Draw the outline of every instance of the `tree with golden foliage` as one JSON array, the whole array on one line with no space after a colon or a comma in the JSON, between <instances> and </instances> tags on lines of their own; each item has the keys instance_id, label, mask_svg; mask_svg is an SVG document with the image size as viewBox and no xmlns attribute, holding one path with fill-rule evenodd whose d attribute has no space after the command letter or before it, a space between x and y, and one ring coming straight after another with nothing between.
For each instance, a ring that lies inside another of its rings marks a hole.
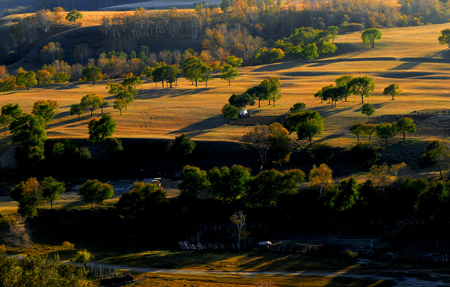
<instances>
[{"instance_id":1,"label":"tree with golden foliage","mask_svg":"<svg viewBox=\"0 0 450 287\"><path fill-rule=\"evenodd\" d=\"M323 189L333 185L334 183L332 176L333 171L325 164L323 163L318 167L314 165L309 174L310 185L313 186L320 186L320 192L319 199L321 198Z\"/></svg>"}]
</instances>

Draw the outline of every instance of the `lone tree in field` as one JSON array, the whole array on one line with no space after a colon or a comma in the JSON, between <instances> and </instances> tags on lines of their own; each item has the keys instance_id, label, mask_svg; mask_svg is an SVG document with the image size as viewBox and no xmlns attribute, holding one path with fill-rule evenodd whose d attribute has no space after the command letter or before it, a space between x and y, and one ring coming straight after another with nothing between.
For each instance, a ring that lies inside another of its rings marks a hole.
<instances>
[{"instance_id":1,"label":"lone tree in field","mask_svg":"<svg viewBox=\"0 0 450 287\"><path fill-rule=\"evenodd\" d=\"M226 104L222 109L222 116L228 120L230 125L231 125L232 121L233 120L238 118L240 113L240 109L230 104ZM6 134L6 131L5 132Z\"/></svg>"},{"instance_id":2,"label":"lone tree in field","mask_svg":"<svg viewBox=\"0 0 450 287\"><path fill-rule=\"evenodd\" d=\"M450 49L450 29L448 28L441 31L441 34L438 39L440 44L445 45L443 44L447 44Z\"/></svg>"},{"instance_id":3,"label":"lone tree in field","mask_svg":"<svg viewBox=\"0 0 450 287\"><path fill-rule=\"evenodd\" d=\"M369 103L367 103L362 106L362 110L361 112L363 115L367 115L370 123L370 116L375 114L375 108Z\"/></svg>"},{"instance_id":4,"label":"lone tree in field","mask_svg":"<svg viewBox=\"0 0 450 287\"><path fill-rule=\"evenodd\" d=\"M118 109L120 112L120 116L122 113L122 109L127 108L127 101L124 99L116 99L114 102L113 108L116 109Z\"/></svg>"},{"instance_id":5,"label":"lone tree in field","mask_svg":"<svg viewBox=\"0 0 450 287\"><path fill-rule=\"evenodd\" d=\"M66 20L70 22L74 22L74 25L79 18L80 20L84 18L84 15L78 11L76 10L71 10L73 11L69 12L65 18Z\"/></svg>"},{"instance_id":6,"label":"lone tree in field","mask_svg":"<svg viewBox=\"0 0 450 287\"><path fill-rule=\"evenodd\" d=\"M83 114L84 109L82 105L80 104L73 104L72 106L71 104L70 113L72 115L79 115L79 120L81 119L81 115Z\"/></svg>"},{"instance_id":7,"label":"lone tree in field","mask_svg":"<svg viewBox=\"0 0 450 287\"><path fill-rule=\"evenodd\" d=\"M397 123L396 124L396 128L397 130L402 132L403 136L403 140L405 140L406 134L408 133L412 134L417 132L416 126L413 119L409 117L405 117L400 119L399 119Z\"/></svg>"},{"instance_id":8,"label":"lone tree in field","mask_svg":"<svg viewBox=\"0 0 450 287\"><path fill-rule=\"evenodd\" d=\"M84 269L86 269L86 264L92 260L93 258L94 260L94 255L86 250L86 249L78 251L74 258L72 258L72 261L75 262L81 263L84 265Z\"/></svg>"},{"instance_id":9,"label":"lone tree in field","mask_svg":"<svg viewBox=\"0 0 450 287\"><path fill-rule=\"evenodd\" d=\"M100 119L96 118L91 119L88 125L89 131L89 141L96 144L101 143L106 141L106 139L111 137L116 130L117 124L110 114L103 114Z\"/></svg>"},{"instance_id":10,"label":"lone tree in field","mask_svg":"<svg viewBox=\"0 0 450 287\"><path fill-rule=\"evenodd\" d=\"M375 83L371 77L363 76L365 77L358 77L354 78L348 82L347 86L350 93L354 95L360 95L361 97L362 103L364 103L364 97L368 97L370 96L369 92L374 91L375 87Z\"/></svg>"},{"instance_id":11,"label":"lone tree in field","mask_svg":"<svg viewBox=\"0 0 450 287\"><path fill-rule=\"evenodd\" d=\"M186 135L188 134L180 134L182 135L176 137L174 141L170 142L168 145L168 150L171 154L172 155L176 157L185 157L189 155L194 151L196 146L195 142L193 142L191 138Z\"/></svg>"},{"instance_id":12,"label":"lone tree in field","mask_svg":"<svg viewBox=\"0 0 450 287\"><path fill-rule=\"evenodd\" d=\"M371 43L373 49L375 46L375 42L376 42L382 38L382 33L379 29L375 28L371 28L364 30L361 35L361 39L363 40L363 43Z\"/></svg>"},{"instance_id":13,"label":"lone tree in field","mask_svg":"<svg viewBox=\"0 0 450 287\"><path fill-rule=\"evenodd\" d=\"M383 94L386 95L392 95L392 100L396 99L393 97L402 93L402 91L399 86L399 85L394 83L385 88Z\"/></svg>"},{"instance_id":14,"label":"lone tree in field","mask_svg":"<svg viewBox=\"0 0 450 287\"><path fill-rule=\"evenodd\" d=\"M93 207L93 203L102 204L104 200L111 198L114 194L114 187L111 185L106 183L102 183L95 179L95 180L88 179L79 189L79 194L84 202L91 204L91 210Z\"/></svg>"},{"instance_id":15,"label":"lone tree in field","mask_svg":"<svg viewBox=\"0 0 450 287\"><path fill-rule=\"evenodd\" d=\"M83 109L87 109L90 110L91 114L91 118L94 110L100 108L100 107L102 104L103 103L102 98L95 93L92 93L85 96L81 99L80 104Z\"/></svg>"},{"instance_id":16,"label":"lone tree in field","mask_svg":"<svg viewBox=\"0 0 450 287\"><path fill-rule=\"evenodd\" d=\"M34 86L37 85L37 81L35 72L31 71L27 71L29 72L23 72L16 76L16 84L19 86L25 86L27 89L28 92L30 86Z\"/></svg>"},{"instance_id":17,"label":"lone tree in field","mask_svg":"<svg viewBox=\"0 0 450 287\"><path fill-rule=\"evenodd\" d=\"M53 209L53 201L56 200L60 199L60 194L65 192L65 187L64 182L60 182L56 181L53 177L45 177L43 181L41 182L42 192L42 198L46 200L49 200L51 204L51 209Z\"/></svg>"},{"instance_id":18,"label":"lone tree in field","mask_svg":"<svg viewBox=\"0 0 450 287\"><path fill-rule=\"evenodd\" d=\"M229 85L231 85L231 79L236 79L239 75L238 69L237 68L233 68L231 65L227 64L228 65L223 66L220 71L221 75L221 79L227 80L229 81Z\"/></svg>"},{"instance_id":19,"label":"lone tree in field","mask_svg":"<svg viewBox=\"0 0 450 287\"><path fill-rule=\"evenodd\" d=\"M388 143L388 139L395 137L395 136L397 133L396 124L387 123L383 123L381 124L377 124L375 127L376 131L376 135L381 139L384 139L385 141L385 145L389 144Z\"/></svg>"},{"instance_id":20,"label":"lone tree in field","mask_svg":"<svg viewBox=\"0 0 450 287\"><path fill-rule=\"evenodd\" d=\"M83 81L92 81L93 85L95 85L95 81L99 81L103 79L102 73L101 72L101 68L93 66L90 66L83 68L82 74L83 76L82 77Z\"/></svg>"}]
</instances>

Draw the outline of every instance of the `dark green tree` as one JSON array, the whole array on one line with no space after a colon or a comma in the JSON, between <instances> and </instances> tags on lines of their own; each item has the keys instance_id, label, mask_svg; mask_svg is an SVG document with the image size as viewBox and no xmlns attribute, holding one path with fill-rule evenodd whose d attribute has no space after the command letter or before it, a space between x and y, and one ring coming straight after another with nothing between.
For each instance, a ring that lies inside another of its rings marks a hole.
<instances>
[{"instance_id":1,"label":"dark green tree","mask_svg":"<svg viewBox=\"0 0 450 287\"><path fill-rule=\"evenodd\" d=\"M79 189L79 194L82 200L86 203L90 203L93 209L93 203L102 204L104 200L111 198L114 194L114 187L111 185L106 183L102 183L95 179L94 180L88 179Z\"/></svg>"},{"instance_id":2,"label":"dark green tree","mask_svg":"<svg viewBox=\"0 0 450 287\"><path fill-rule=\"evenodd\" d=\"M227 80L229 81L229 85L231 85L231 79L236 79L239 75L238 69L237 68L233 68L231 65L227 64L228 65L223 66L220 71L221 75L221 79Z\"/></svg>"},{"instance_id":3,"label":"dark green tree","mask_svg":"<svg viewBox=\"0 0 450 287\"><path fill-rule=\"evenodd\" d=\"M350 178L342 180L338 185L336 184L326 189L324 193L325 205L329 208L338 211L343 211L351 209L355 205L359 198L358 183L354 177L350 177Z\"/></svg>"},{"instance_id":4,"label":"dark green tree","mask_svg":"<svg viewBox=\"0 0 450 287\"><path fill-rule=\"evenodd\" d=\"M14 104L10 103L3 106L2 105L1 111L1 115L4 115L12 117L14 119L16 119L20 117L23 113L22 109L20 108L19 104Z\"/></svg>"},{"instance_id":5,"label":"dark green tree","mask_svg":"<svg viewBox=\"0 0 450 287\"><path fill-rule=\"evenodd\" d=\"M349 130L353 135L357 136L357 140L359 143L359 137L364 134L364 130L366 126L364 123L360 122L351 125Z\"/></svg>"},{"instance_id":6,"label":"dark green tree","mask_svg":"<svg viewBox=\"0 0 450 287\"><path fill-rule=\"evenodd\" d=\"M368 117L370 123L370 116L375 114L375 108L369 103L367 103L362 106L361 114L369 116Z\"/></svg>"},{"instance_id":7,"label":"dark green tree","mask_svg":"<svg viewBox=\"0 0 450 287\"><path fill-rule=\"evenodd\" d=\"M413 119L409 117L402 117L404 118L400 118L396 124L396 128L397 130L402 132L403 136L404 141L407 133L408 133L412 134L417 132L416 126Z\"/></svg>"},{"instance_id":8,"label":"dark green tree","mask_svg":"<svg viewBox=\"0 0 450 287\"><path fill-rule=\"evenodd\" d=\"M36 75L35 72L31 71L26 72L26 71L23 72L17 75L16 80L16 84L19 86L25 86L27 89L28 92L30 86L34 86L37 85Z\"/></svg>"},{"instance_id":9,"label":"dark green tree","mask_svg":"<svg viewBox=\"0 0 450 287\"><path fill-rule=\"evenodd\" d=\"M364 30L361 35L361 39L363 40L363 43L371 43L373 49L374 47L376 42L382 38L382 33L379 29L375 28L370 28L365 30Z\"/></svg>"},{"instance_id":10,"label":"dark green tree","mask_svg":"<svg viewBox=\"0 0 450 287\"><path fill-rule=\"evenodd\" d=\"M286 118L285 127L290 133L296 132L300 140L309 140L311 146L312 142L312 139L314 136L322 134L324 127L323 119L317 111L308 110L303 112L291 114L288 114Z\"/></svg>"},{"instance_id":11,"label":"dark green tree","mask_svg":"<svg viewBox=\"0 0 450 287\"><path fill-rule=\"evenodd\" d=\"M99 81L103 79L103 76L101 72L101 68L93 66L89 66L84 68L83 67L82 76L83 81L92 81L93 85L95 85L95 81Z\"/></svg>"},{"instance_id":12,"label":"dark green tree","mask_svg":"<svg viewBox=\"0 0 450 287\"><path fill-rule=\"evenodd\" d=\"M397 133L396 127L395 124L387 123L383 123L381 124L377 124L375 127L377 137L378 137L383 140L385 140L385 145L389 144L388 143L388 139L395 137L395 136Z\"/></svg>"},{"instance_id":13,"label":"dark green tree","mask_svg":"<svg viewBox=\"0 0 450 287\"><path fill-rule=\"evenodd\" d=\"M449 158L450 158L450 153L448 149L444 144L443 142L438 140L434 140L429 143L426 148L425 152L422 156L422 164L425 165L433 165L438 167L440 173L440 177L443 178L442 171L442 167L447 163Z\"/></svg>"},{"instance_id":14,"label":"dark green tree","mask_svg":"<svg viewBox=\"0 0 450 287\"><path fill-rule=\"evenodd\" d=\"M390 85L385 88L383 94L386 95L392 95L392 100L396 99L393 97L402 93L402 91L399 86L399 85L394 83Z\"/></svg>"},{"instance_id":15,"label":"dark green tree","mask_svg":"<svg viewBox=\"0 0 450 287\"><path fill-rule=\"evenodd\" d=\"M212 195L217 199L220 199L227 203L229 203L239 199L246 194L249 187L248 183L252 178L250 171L250 169L239 165L234 165L230 168L226 167L218 168L216 167L209 171L207 177L210 184L208 189L208 193Z\"/></svg>"},{"instance_id":16,"label":"dark green tree","mask_svg":"<svg viewBox=\"0 0 450 287\"><path fill-rule=\"evenodd\" d=\"M186 78L187 79L193 82L195 82L196 87L197 87L198 81L202 79L202 76L206 67L207 67L205 63L201 60L198 58L194 57L190 57L183 62L183 72Z\"/></svg>"},{"instance_id":17,"label":"dark green tree","mask_svg":"<svg viewBox=\"0 0 450 287\"><path fill-rule=\"evenodd\" d=\"M66 15L65 19L70 22L74 22L74 26L76 22L76 20L81 19L83 19L84 15L78 11L76 10L72 10Z\"/></svg>"},{"instance_id":18,"label":"dark green tree","mask_svg":"<svg viewBox=\"0 0 450 287\"><path fill-rule=\"evenodd\" d=\"M168 148L169 153L174 156L178 158L179 157L185 157L189 155L194 151L196 146L195 142L193 142L191 138L186 135L188 134L182 134L179 136L175 137L175 140L169 143Z\"/></svg>"},{"instance_id":19,"label":"dark green tree","mask_svg":"<svg viewBox=\"0 0 450 287\"><path fill-rule=\"evenodd\" d=\"M295 104L290 108L289 113L293 113L302 112L306 109L306 104L305 104L301 102Z\"/></svg>"},{"instance_id":20,"label":"dark green tree","mask_svg":"<svg viewBox=\"0 0 450 287\"><path fill-rule=\"evenodd\" d=\"M103 114L100 119L96 118L91 119L88 124L89 132L89 141L96 144L104 142L107 138L111 137L116 130L117 125L115 121L110 114Z\"/></svg>"},{"instance_id":21,"label":"dark green tree","mask_svg":"<svg viewBox=\"0 0 450 287\"><path fill-rule=\"evenodd\" d=\"M21 182L12 189L11 190L9 196L15 201L19 202L18 212L21 216L25 216L34 217L37 213L37 209L36 209L39 204L41 200L42 194L42 189L39 183L36 178L30 178L25 182Z\"/></svg>"},{"instance_id":22,"label":"dark green tree","mask_svg":"<svg viewBox=\"0 0 450 287\"><path fill-rule=\"evenodd\" d=\"M72 106L71 104L70 113L72 115L79 115L79 121L81 118L82 113L83 115L84 110L83 106L80 104L73 104Z\"/></svg>"},{"instance_id":23,"label":"dark green tree","mask_svg":"<svg viewBox=\"0 0 450 287\"><path fill-rule=\"evenodd\" d=\"M60 182L56 181L53 177L49 176L51 177L45 177L41 183L42 193L42 199L50 201L51 205L51 209L53 209L53 201L56 200L60 199L60 194L65 192L65 186L64 182Z\"/></svg>"},{"instance_id":24,"label":"dark green tree","mask_svg":"<svg viewBox=\"0 0 450 287\"><path fill-rule=\"evenodd\" d=\"M228 100L230 104L238 108L244 108L248 105L252 106L255 104L255 100L254 99L251 95L246 92L245 92L241 94L233 94Z\"/></svg>"},{"instance_id":25,"label":"dark green tree","mask_svg":"<svg viewBox=\"0 0 450 287\"><path fill-rule=\"evenodd\" d=\"M361 97L362 103L364 103L364 97L368 97L370 96L369 92L374 91L375 87L375 84L372 78L365 76L363 77L356 77L349 81L347 87L350 93L354 95L360 95Z\"/></svg>"},{"instance_id":26,"label":"dark green tree","mask_svg":"<svg viewBox=\"0 0 450 287\"><path fill-rule=\"evenodd\" d=\"M197 167L187 165L183 167L182 174L182 181L178 183L178 187L181 191L180 198L187 200L192 200L197 199L198 194L204 189L208 187L210 183L207 178L207 172L202 170Z\"/></svg>"},{"instance_id":27,"label":"dark green tree","mask_svg":"<svg viewBox=\"0 0 450 287\"><path fill-rule=\"evenodd\" d=\"M46 101L40 100L36 102L35 102L32 109L32 114L37 115L35 116L40 116L44 119L45 125L47 127L47 123L51 122L56 114L57 110L58 112L59 105L57 101L49 100Z\"/></svg>"},{"instance_id":28,"label":"dark green tree","mask_svg":"<svg viewBox=\"0 0 450 287\"><path fill-rule=\"evenodd\" d=\"M240 113L240 109L230 104L226 104L222 109L222 116L228 120L230 125L231 125L232 121L233 120L238 118Z\"/></svg>"}]
</instances>

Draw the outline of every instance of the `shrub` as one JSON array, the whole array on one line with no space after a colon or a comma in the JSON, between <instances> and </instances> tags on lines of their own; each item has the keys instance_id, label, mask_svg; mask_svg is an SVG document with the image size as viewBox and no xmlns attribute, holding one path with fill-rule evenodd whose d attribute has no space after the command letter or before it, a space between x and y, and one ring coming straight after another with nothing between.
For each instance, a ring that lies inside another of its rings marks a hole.
<instances>
[{"instance_id":1,"label":"shrub","mask_svg":"<svg viewBox=\"0 0 450 287\"><path fill-rule=\"evenodd\" d=\"M334 156L334 148L331 146L327 144L314 144L314 145L310 147L308 151L311 156L315 162L319 164L322 163L328 163Z\"/></svg>"},{"instance_id":2,"label":"shrub","mask_svg":"<svg viewBox=\"0 0 450 287\"><path fill-rule=\"evenodd\" d=\"M366 165L371 165L377 162L378 158L378 156L375 149L371 144L367 143L359 143L357 144L351 148L352 157L356 160L361 162Z\"/></svg>"},{"instance_id":3,"label":"shrub","mask_svg":"<svg viewBox=\"0 0 450 287\"><path fill-rule=\"evenodd\" d=\"M177 157L185 157L191 154L194 150L196 146L196 145L192 140L192 139L185 134L183 134L177 137L176 137L174 141L170 142L168 145L168 151L172 156Z\"/></svg>"},{"instance_id":4,"label":"shrub","mask_svg":"<svg viewBox=\"0 0 450 287\"><path fill-rule=\"evenodd\" d=\"M116 153L122 151L123 151L122 141L117 139L115 139L109 138L111 139L107 139L106 143L107 147L107 150L112 153Z\"/></svg>"}]
</instances>

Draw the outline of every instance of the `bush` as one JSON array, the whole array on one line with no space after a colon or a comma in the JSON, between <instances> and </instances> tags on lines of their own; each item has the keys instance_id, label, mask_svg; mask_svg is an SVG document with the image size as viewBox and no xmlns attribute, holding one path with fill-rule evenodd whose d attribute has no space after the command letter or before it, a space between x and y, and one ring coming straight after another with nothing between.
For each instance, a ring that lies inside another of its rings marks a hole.
<instances>
[{"instance_id":1,"label":"bush","mask_svg":"<svg viewBox=\"0 0 450 287\"><path fill-rule=\"evenodd\" d=\"M344 255L347 259L349 264L351 264L355 262L358 255L357 252L352 251L350 250L346 250L344 253Z\"/></svg>"},{"instance_id":2,"label":"bush","mask_svg":"<svg viewBox=\"0 0 450 287\"><path fill-rule=\"evenodd\" d=\"M174 141L170 142L168 145L168 151L172 156L177 157L185 157L191 154L195 149L196 145L186 134L183 134L177 137L176 137Z\"/></svg>"},{"instance_id":3,"label":"bush","mask_svg":"<svg viewBox=\"0 0 450 287\"><path fill-rule=\"evenodd\" d=\"M321 163L328 163L334 156L334 148L331 146L327 144L314 144L314 145L310 147L308 151L310 155L316 163L320 164Z\"/></svg>"},{"instance_id":4,"label":"bush","mask_svg":"<svg viewBox=\"0 0 450 287\"><path fill-rule=\"evenodd\" d=\"M378 158L378 156L375 149L371 144L367 143L359 143L357 144L351 148L352 157L356 160L361 162L366 165L372 165L377 162Z\"/></svg>"},{"instance_id":5,"label":"bush","mask_svg":"<svg viewBox=\"0 0 450 287\"><path fill-rule=\"evenodd\" d=\"M112 153L116 153L122 151L123 151L122 140L114 139L111 138L106 140L107 150Z\"/></svg>"}]
</instances>

